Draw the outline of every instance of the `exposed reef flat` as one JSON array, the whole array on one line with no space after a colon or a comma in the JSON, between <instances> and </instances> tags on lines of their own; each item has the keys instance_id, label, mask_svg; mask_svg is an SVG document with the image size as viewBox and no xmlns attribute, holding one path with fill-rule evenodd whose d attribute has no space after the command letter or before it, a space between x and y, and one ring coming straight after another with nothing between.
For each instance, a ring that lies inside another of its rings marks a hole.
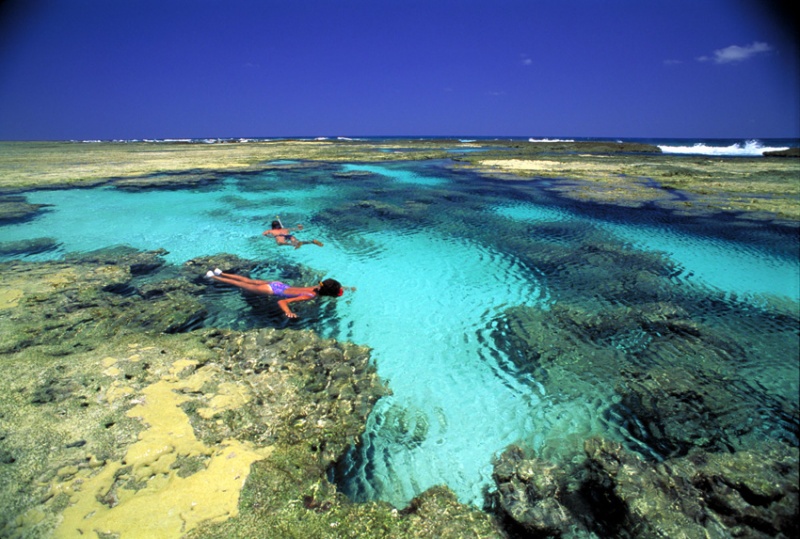
<instances>
[{"instance_id":1,"label":"exposed reef flat","mask_svg":"<svg viewBox=\"0 0 800 539\"><path fill-rule=\"evenodd\" d=\"M756 158L716 158L663 155L658 147L644 144L605 142L562 142L534 143L504 140L463 142L455 139L410 139L375 142L360 140L284 140L218 144L145 142L113 143L37 142L0 142L0 195L38 188L57 188L95 185L113 182L120 187L159 186L194 186L216 181L228 174L276 168L300 167L309 161L344 162L368 162L440 159L452 160L456 166L475 169L485 174L506 179L542 179L554 182L552 188L569 198L623 206L657 205L688 213L719 211L735 213L759 220L800 221L800 162L792 153ZM26 211L18 199L7 211Z\"/></svg>"},{"instance_id":2,"label":"exposed reef flat","mask_svg":"<svg viewBox=\"0 0 800 539\"><path fill-rule=\"evenodd\" d=\"M213 180L220 174L261 170L274 162L277 168L285 167L284 161L299 162L304 160L321 161L374 161L443 158L447 156L445 144L416 143L399 141L395 144L371 144L354 141L281 140L243 143L203 144L138 142L120 143L36 142L0 142L0 192L37 188L89 186L124 180L146 181L153 185L163 185L192 178L196 181Z\"/></svg>"},{"instance_id":3,"label":"exposed reef flat","mask_svg":"<svg viewBox=\"0 0 800 539\"><path fill-rule=\"evenodd\" d=\"M0 142L0 193L35 188L89 186L123 180L148 181L154 185L167 184L174 180L188 177L213 179L220 173L244 172L272 166L279 168L299 166L304 161L358 162L444 159L463 155L463 151L480 151L488 158L499 156L512 158L522 155L574 154L578 149L587 152L610 154L633 151L660 152L655 146L602 143L522 144L505 141L492 141L463 143L457 140L410 139L378 142L327 140L286 140L215 144L151 142L103 143L55 142Z\"/></svg>"},{"instance_id":4,"label":"exposed reef flat","mask_svg":"<svg viewBox=\"0 0 800 539\"><path fill-rule=\"evenodd\" d=\"M756 219L800 221L800 160L769 158L716 158L652 155L605 155L591 154L571 155L559 155L493 158L470 156L470 164L485 174L503 178L547 179L556 180L551 188L569 198L625 206L639 207L650 204L690 214L713 211L735 212L748 215Z\"/></svg>"}]
</instances>

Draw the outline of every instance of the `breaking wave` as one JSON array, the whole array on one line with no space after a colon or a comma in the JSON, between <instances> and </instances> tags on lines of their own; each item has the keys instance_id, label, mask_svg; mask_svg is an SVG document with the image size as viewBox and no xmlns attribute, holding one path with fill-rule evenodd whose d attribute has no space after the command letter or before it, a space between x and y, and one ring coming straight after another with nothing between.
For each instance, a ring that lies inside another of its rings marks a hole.
<instances>
[{"instance_id":1,"label":"breaking wave","mask_svg":"<svg viewBox=\"0 0 800 539\"><path fill-rule=\"evenodd\" d=\"M534 143L542 143L565 142L575 142L575 140L573 139L553 139L545 138L541 139L529 138L528 141Z\"/></svg>"},{"instance_id":2,"label":"breaking wave","mask_svg":"<svg viewBox=\"0 0 800 539\"><path fill-rule=\"evenodd\" d=\"M763 156L764 151L778 151L790 149L788 146L780 147L774 147L764 146L761 141L755 139L726 145L713 145L703 142L699 142L692 145L658 145L663 153L672 154L691 154L717 156Z\"/></svg>"}]
</instances>

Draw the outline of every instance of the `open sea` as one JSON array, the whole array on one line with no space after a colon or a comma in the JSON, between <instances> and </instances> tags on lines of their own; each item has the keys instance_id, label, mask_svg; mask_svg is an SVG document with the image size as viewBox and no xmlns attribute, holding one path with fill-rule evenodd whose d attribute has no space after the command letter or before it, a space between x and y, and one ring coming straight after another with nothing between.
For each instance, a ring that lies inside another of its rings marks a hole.
<instances>
[{"instance_id":1,"label":"open sea","mask_svg":"<svg viewBox=\"0 0 800 539\"><path fill-rule=\"evenodd\" d=\"M725 438L734 449L771 437L797 446L797 417L768 410L797 410L800 387L798 312L800 304L800 245L796 228L674 215L655 209L616 209L564 200L533 181L503 181L452 168L440 161L273 165L259 173L235 174L203 188L129 191L108 187L24 192L29 203L50 205L34 220L0 226L0 243L53 237L58 247L44 252L6 257L37 261L122 244L144 250L167 249L166 261L178 265L196 257L225 252L261 262L251 277L282 280L272 261L304 265L358 290L336 300L323 300L325 308L291 322L255 308L238 289L208 284L207 298L220 306L203 324L238 329L267 326L315 330L325 337L368 345L378 372L392 393L376 403L361 441L330 472L330 478L354 500L385 500L400 508L430 486L447 484L462 502L481 506L492 485L492 462L509 444L519 444L555 461L574 458L585 439L596 434L618 441L648 458L661 459L669 454L662 441L646 436L624 403L627 380L618 372L620 364L635 369L696 370L709 357L712 344L664 338L663 327L630 322L645 311L671 311L725 340L730 361L709 366L710 385L724 385L751 410L752 428ZM732 158L799 146L795 139L717 140L635 140L659 145L664 153ZM325 247L280 248L260 234L277 215L288 226L304 223L299 239L319 239ZM574 330L565 317L599 328L594 334Z\"/></svg>"},{"instance_id":2,"label":"open sea","mask_svg":"<svg viewBox=\"0 0 800 539\"><path fill-rule=\"evenodd\" d=\"M679 138L627 138L623 139L603 137L504 137L482 136L452 137L416 137L412 136L370 137L335 137L319 136L321 137L292 138L298 140L325 140L387 142L395 140L459 140L463 142L478 141L527 141L532 143L541 142L604 142L609 141L650 144L659 147L664 154L685 155L697 155L731 157L761 157L765 151L777 151L800 147L800 139L790 138L768 138L764 139L706 138L691 139ZM250 138L169 139L147 139L146 142L177 143L192 143L211 144L229 142L251 142L282 139L280 138ZM116 140L117 143L142 142L142 140ZM92 143L109 141L95 140L73 141L74 142ZM472 151L454 147L452 152Z\"/></svg>"}]
</instances>

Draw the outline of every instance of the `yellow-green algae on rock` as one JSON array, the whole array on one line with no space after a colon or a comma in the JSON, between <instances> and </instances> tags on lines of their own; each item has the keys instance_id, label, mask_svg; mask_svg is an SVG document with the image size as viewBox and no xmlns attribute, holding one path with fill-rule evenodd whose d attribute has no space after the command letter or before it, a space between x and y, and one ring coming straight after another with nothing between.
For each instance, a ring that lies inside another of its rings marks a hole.
<instances>
[{"instance_id":1,"label":"yellow-green algae on rock","mask_svg":"<svg viewBox=\"0 0 800 539\"><path fill-rule=\"evenodd\" d=\"M800 220L800 160L762 157L725 159L691 156L653 155L624 155L568 154L556 155L519 154L493 157L473 156L461 158L482 173L507 179L554 179L552 190L568 198L631 207L639 207L649 203L685 213L719 212L736 212L761 220ZM676 192L680 192L683 196L675 197Z\"/></svg>"},{"instance_id":2,"label":"yellow-green algae on rock","mask_svg":"<svg viewBox=\"0 0 800 539\"><path fill-rule=\"evenodd\" d=\"M340 161L375 161L421 159L446 157L445 143L427 144L420 141L398 141L391 143L368 143L359 141L276 140L240 143L204 144L139 142L117 143L35 142L0 142L0 190L32 189L53 186L93 186L111 181L144 178L151 184L169 183L171 174L180 173L198 176L259 170L273 161L287 160ZM402 152L409 148L422 151Z\"/></svg>"},{"instance_id":3,"label":"yellow-green algae on rock","mask_svg":"<svg viewBox=\"0 0 800 539\"><path fill-rule=\"evenodd\" d=\"M106 464L99 474L58 473L52 491L71 493L71 504L63 513L63 519L54 536L66 538L95 533L115 534L121 537L143 537L164 538L177 537L205 521L221 521L238 514L239 493L248 475L252 463L269 455L271 448L256 449L235 439L227 439L210 448L195 437L189 418L180 407L188 398L176 392L194 386L193 377L208 379L198 372L184 381L171 375L143 389L140 402L126 414L140 420L148 427L139 434L139 440L129 448L122 461ZM174 465L178 457L207 459L205 468L185 478L178 476ZM133 467L128 474L135 483L146 486L135 490L118 487L110 500L106 499L126 466ZM65 482L59 481L63 474L71 477ZM186 364L179 360L176 364L177 369Z\"/></svg>"}]
</instances>

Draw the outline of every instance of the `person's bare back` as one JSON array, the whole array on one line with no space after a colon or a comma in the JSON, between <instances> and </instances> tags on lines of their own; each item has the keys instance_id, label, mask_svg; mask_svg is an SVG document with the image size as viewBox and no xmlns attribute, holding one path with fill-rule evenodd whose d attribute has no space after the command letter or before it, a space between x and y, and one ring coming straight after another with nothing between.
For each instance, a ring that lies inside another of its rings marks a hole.
<instances>
[{"instance_id":1,"label":"person's bare back","mask_svg":"<svg viewBox=\"0 0 800 539\"><path fill-rule=\"evenodd\" d=\"M262 235L266 236L270 235L274 237L277 244L282 245L291 245L298 248L305 244L312 243L321 247L324 245L322 243L315 239L311 241L299 241L292 233L293 230L303 230L303 225L301 224L297 225L294 229L283 227L281 223L276 220L271 223L271 229L264 231Z\"/></svg>"}]
</instances>

